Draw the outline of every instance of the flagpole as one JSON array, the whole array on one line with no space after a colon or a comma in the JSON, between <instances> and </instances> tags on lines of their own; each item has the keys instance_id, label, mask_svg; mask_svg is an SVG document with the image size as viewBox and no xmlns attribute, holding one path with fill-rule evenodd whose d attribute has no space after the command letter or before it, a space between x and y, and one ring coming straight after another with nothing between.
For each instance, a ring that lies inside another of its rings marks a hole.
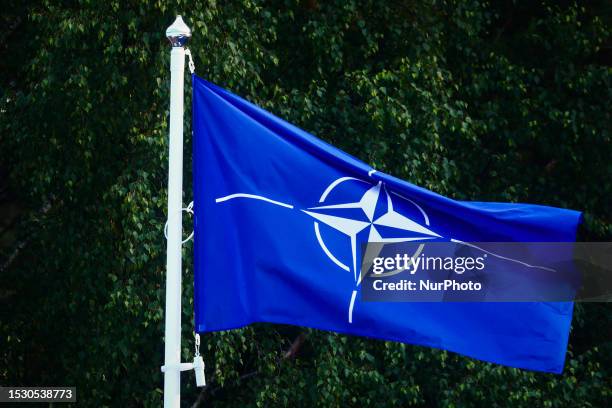
<instances>
[{"instance_id":1,"label":"flagpole","mask_svg":"<svg viewBox=\"0 0 612 408\"><path fill-rule=\"evenodd\" d=\"M170 107L169 146L168 207L167 240L167 261L165 319L165 352L164 375L164 408L180 408L181 336L181 289L182 257L181 251L182 243L182 191L183 157L183 115L185 51L184 47L191 34L189 27L183 21L180 15L166 31L166 35L172 44L170 65L171 75Z\"/></svg>"}]
</instances>

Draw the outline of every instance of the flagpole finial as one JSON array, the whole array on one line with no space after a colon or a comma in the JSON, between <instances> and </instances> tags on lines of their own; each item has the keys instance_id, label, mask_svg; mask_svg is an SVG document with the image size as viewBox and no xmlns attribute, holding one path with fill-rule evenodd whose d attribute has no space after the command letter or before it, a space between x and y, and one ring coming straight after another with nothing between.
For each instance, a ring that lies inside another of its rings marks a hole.
<instances>
[{"instance_id":1,"label":"flagpole finial","mask_svg":"<svg viewBox=\"0 0 612 408\"><path fill-rule=\"evenodd\" d=\"M168 27L166 31L166 35L173 47L183 47L187 42L191 36L191 30L185 23L180 15L178 15L172 25Z\"/></svg>"}]
</instances>

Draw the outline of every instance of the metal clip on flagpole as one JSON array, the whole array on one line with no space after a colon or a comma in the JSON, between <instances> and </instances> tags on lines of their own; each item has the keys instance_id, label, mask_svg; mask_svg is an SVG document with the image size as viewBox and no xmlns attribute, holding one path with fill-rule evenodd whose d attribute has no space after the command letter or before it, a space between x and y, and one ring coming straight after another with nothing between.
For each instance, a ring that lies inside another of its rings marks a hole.
<instances>
[{"instance_id":1,"label":"metal clip on flagpole","mask_svg":"<svg viewBox=\"0 0 612 408\"><path fill-rule=\"evenodd\" d=\"M177 370L177 368L179 372L194 370L196 378L196 387L202 387L206 385L205 378L205 366L203 358L200 354L199 350L200 346L200 337L198 333L195 333L195 352L194 359L193 363L179 363L178 365L168 366L165 365L161 367L161 371L164 373L172 369Z\"/></svg>"},{"instance_id":2,"label":"metal clip on flagpole","mask_svg":"<svg viewBox=\"0 0 612 408\"><path fill-rule=\"evenodd\" d=\"M195 72L195 66L192 55L190 49L186 48L185 50L185 54L188 58L188 67L191 74L194 74Z\"/></svg>"},{"instance_id":3,"label":"metal clip on flagpole","mask_svg":"<svg viewBox=\"0 0 612 408\"><path fill-rule=\"evenodd\" d=\"M205 367L204 362L199 350L200 348L200 337L198 333L195 333L195 351L194 360L193 364L196 378L196 387L202 387L206 385L205 376Z\"/></svg>"},{"instance_id":4,"label":"metal clip on flagpole","mask_svg":"<svg viewBox=\"0 0 612 408\"><path fill-rule=\"evenodd\" d=\"M167 227L167 262L165 320L165 362L162 368L164 375L164 408L180 408L180 372L193 369L197 366L196 377L201 374L203 381L203 361L200 366L201 357L197 356L193 363L181 363L181 284L182 260L181 256L182 236L182 183L183 161L183 134L185 45L191 36L191 30L182 20L181 16L177 16L176 20L165 32L172 45L170 66L171 74L170 109L169 144L168 216Z\"/></svg>"}]
</instances>

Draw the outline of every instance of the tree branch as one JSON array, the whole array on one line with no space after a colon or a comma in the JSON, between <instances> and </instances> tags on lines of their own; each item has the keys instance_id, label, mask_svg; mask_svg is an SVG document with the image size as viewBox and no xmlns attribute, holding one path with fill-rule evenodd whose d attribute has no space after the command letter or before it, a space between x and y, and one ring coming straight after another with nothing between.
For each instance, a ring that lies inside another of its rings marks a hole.
<instances>
[{"instance_id":1,"label":"tree branch","mask_svg":"<svg viewBox=\"0 0 612 408\"><path fill-rule=\"evenodd\" d=\"M284 359L291 359L295 358L301 347L305 341L306 337L305 333L301 332L296 338L293 342L288 350L284 353L283 358Z\"/></svg>"}]
</instances>

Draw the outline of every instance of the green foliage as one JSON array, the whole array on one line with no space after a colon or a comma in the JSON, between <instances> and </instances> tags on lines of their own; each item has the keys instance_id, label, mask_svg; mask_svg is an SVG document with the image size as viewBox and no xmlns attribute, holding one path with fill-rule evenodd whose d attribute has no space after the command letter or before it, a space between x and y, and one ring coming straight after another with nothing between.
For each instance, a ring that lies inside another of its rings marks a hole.
<instances>
[{"instance_id":1,"label":"green foliage","mask_svg":"<svg viewBox=\"0 0 612 408\"><path fill-rule=\"evenodd\" d=\"M457 199L531 202L585 210L585 239L611 240L612 153L610 105L612 90L609 7L603 0L586 7L573 2L402 1L190 1L37 1L27 5L10 0L0 15L0 164L10 171L9 184L23 211L16 241L1 249L2 261L18 254L0 274L0 383L20 385L77 385L80 406L160 406L165 246L162 232L166 199L169 48L163 33L179 12L195 32L190 45L200 75L226 87L384 171ZM606 406L612 397L609 305L577 305L565 373L559 376L529 372L488 364L435 349L345 336L301 328L261 324L230 332L205 335L202 342L210 384L203 401L216 406L478 406ZM184 359L190 358L192 346L191 245L185 246ZM199 395L190 376L184 375L184 404L191 404ZM300 332L306 336L296 356L282 357ZM189 122L186 118L186 158L190 157ZM187 158L185 180L190 180L191 163ZM191 188L187 182L184 202L190 201Z\"/></svg>"}]
</instances>

